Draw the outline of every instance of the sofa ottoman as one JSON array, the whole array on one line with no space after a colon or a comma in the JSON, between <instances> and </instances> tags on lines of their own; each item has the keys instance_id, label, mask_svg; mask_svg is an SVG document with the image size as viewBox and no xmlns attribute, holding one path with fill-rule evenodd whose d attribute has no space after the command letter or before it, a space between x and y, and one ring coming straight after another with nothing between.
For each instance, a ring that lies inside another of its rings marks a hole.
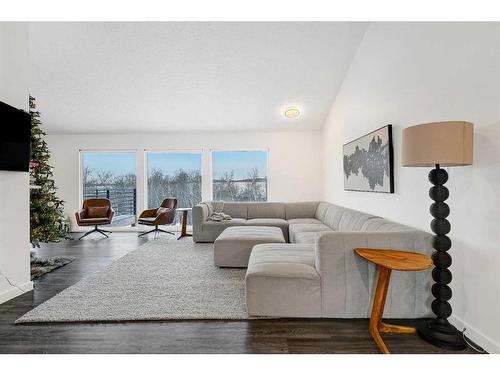
<instances>
[{"instance_id":1,"label":"sofa ottoman","mask_svg":"<svg viewBox=\"0 0 500 375\"><path fill-rule=\"evenodd\" d=\"M214 261L217 266L222 267L247 267L250 255L254 246L259 244L276 243L286 243L282 230L278 227L256 226L235 226L226 228L217 238L214 243Z\"/></svg>"},{"instance_id":2,"label":"sofa ottoman","mask_svg":"<svg viewBox=\"0 0 500 375\"><path fill-rule=\"evenodd\" d=\"M246 303L248 315L259 316L290 317L321 317L321 279L315 267L315 248L313 244L265 244L254 246L249 261L246 276Z\"/></svg>"}]
</instances>

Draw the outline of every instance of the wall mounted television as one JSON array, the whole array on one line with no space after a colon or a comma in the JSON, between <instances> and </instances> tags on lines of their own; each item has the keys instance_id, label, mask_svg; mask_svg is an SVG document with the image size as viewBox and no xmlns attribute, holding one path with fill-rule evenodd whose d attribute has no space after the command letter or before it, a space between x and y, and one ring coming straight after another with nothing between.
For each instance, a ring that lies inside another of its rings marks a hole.
<instances>
[{"instance_id":1,"label":"wall mounted television","mask_svg":"<svg viewBox=\"0 0 500 375\"><path fill-rule=\"evenodd\" d=\"M0 170L17 171L21 171L25 172L29 171L30 146L31 130L31 125L30 114L0 101Z\"/></svg>"}]
</instances>

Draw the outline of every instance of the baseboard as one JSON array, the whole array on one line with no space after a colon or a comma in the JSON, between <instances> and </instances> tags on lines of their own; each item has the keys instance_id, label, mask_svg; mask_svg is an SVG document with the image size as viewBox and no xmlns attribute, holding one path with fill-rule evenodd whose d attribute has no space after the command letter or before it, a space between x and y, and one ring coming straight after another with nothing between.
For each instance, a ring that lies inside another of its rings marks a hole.
<instances>
[{"instance_id":1,"label":"baseboard","mask_svg":"<svg viewBox=\"0 0 500 375\"><path fill-rule=\"evenodd\" d=\"M500 354L500 344L496 342L487 336L459 318L453 315L448 319L457 329L461 331L466 327L465 336L480 346L484 349L489 353L494 354Z\"/></svg>"},{"instance_id":2,"label":"baseboard","mask_svg":"<svg viewBox=\"0 0 500 375\"><path fill-rule=\"evenodd\" d=\"M10 289L6 290L6 291L1 293L0 296L0 304L1 304L24 293L32 290L33 288L33 283L34 282L30 281L23 284L19 285L19 287L10 286Z\"/></svg>"}]
</instances>

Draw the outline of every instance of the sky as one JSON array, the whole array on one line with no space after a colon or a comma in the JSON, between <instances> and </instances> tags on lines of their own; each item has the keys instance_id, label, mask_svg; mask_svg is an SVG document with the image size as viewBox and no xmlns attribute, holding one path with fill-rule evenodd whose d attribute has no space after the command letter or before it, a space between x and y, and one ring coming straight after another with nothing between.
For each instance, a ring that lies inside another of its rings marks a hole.
<instances>
[{"instance_id":1,"label":"sky","mask_svg":"<svg viewBox=\"0 0 500 375\"><path fill-rule=\"evenodd\" d=\"M94 171L100 171L111 172L116 175L122 175L131 173L136 174L136 156L135 152L83 152L83 167L89 167Z\"/></svg>"},{"instance_id":2,"label":"sky","mask_svg":"<svg viewBox=\"0 0 500 375\"><path fill-rule=\"evenodd\" d=\"M218 178L226 171L234 170L235 178L246 178L252 168L257 168L259 172L259 176L263 177L267 175L267 151L212 151L212 165L214 177ZM83 165L91 168L95 171L104 171L119 175L131 173L136 174L136 152L92 152L88 151L83 153ZM201 153L171 152L148 152L148 170L159 169L165 173L172 174L181 169L188 171L201 169Z\"/></svg>"},{"instance_id":3,"label":"sky","mask_svg":"<svg viewBox=\"0 0 500 375\"><path fill-rule=\"evenodd\" d=\"M174 152L168 153L166 152L156 153L148 152L148 171L155 169L160 169L165 174L173 174L180 169L186 171L201 170L201 153L184 153Z\"/></svg>"},{"instance_id":4,"label":"sky","mask_svg":"<svg viewBox=\"0 0 500 375\"><path fill-rule=\"evenodd\" d=\"M246 178L251 170L253 168L257 168L261 178L267 176L267 151L212 151L212 160L213 178L219 178L224 172L234 170L235 178Z\"/></svg>"}]
</instances>

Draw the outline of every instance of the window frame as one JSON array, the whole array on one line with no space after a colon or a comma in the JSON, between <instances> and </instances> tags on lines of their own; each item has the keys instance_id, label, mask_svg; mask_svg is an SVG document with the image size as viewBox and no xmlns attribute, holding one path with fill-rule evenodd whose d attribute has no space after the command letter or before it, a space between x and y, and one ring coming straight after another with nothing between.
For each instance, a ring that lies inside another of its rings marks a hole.
<instances>
[{"instance_id":1,"label":"window frame","mask_svg":"<svg viewBox=\"0 0 500 375\"><path fill-rule=\"evenodd\" d=\"M84 189L83 172L84 168L83 161L84 163L83 153L87 152L106 153L131 153L135 154L135 168L134 168L136 179L135 187L136 191L136 200L135 204L136 208L135 217L135 225L137 224L137 220L139 215L139 177L137 165L138 161L138 149L105 149L83 148L78 150L79 156L79 194L78 198L79 206L79 210L83 205L83 197ZM125 226L121 227L117 226L116 228L128 228Z\"/></svg>"},{"instance_id":2,"label":"window frame","mask_svg":"<svg viewBox=\"0 0 500 375\"><path fill-rule=\"evenodd\" d=\"M270 148L210 148L209 151L209 167L210 173L209 184L210 198L213 202L214 198L213 183L214 176L213 173L213 152L250 152L255 151L266 152L267 157L266 158L266 200L261 203L270 202L269 198L270 186L270 170L269 166L270 154ZM256 203L254 202L233 202L236 203Z\"/></svg>"}]
</instances>

